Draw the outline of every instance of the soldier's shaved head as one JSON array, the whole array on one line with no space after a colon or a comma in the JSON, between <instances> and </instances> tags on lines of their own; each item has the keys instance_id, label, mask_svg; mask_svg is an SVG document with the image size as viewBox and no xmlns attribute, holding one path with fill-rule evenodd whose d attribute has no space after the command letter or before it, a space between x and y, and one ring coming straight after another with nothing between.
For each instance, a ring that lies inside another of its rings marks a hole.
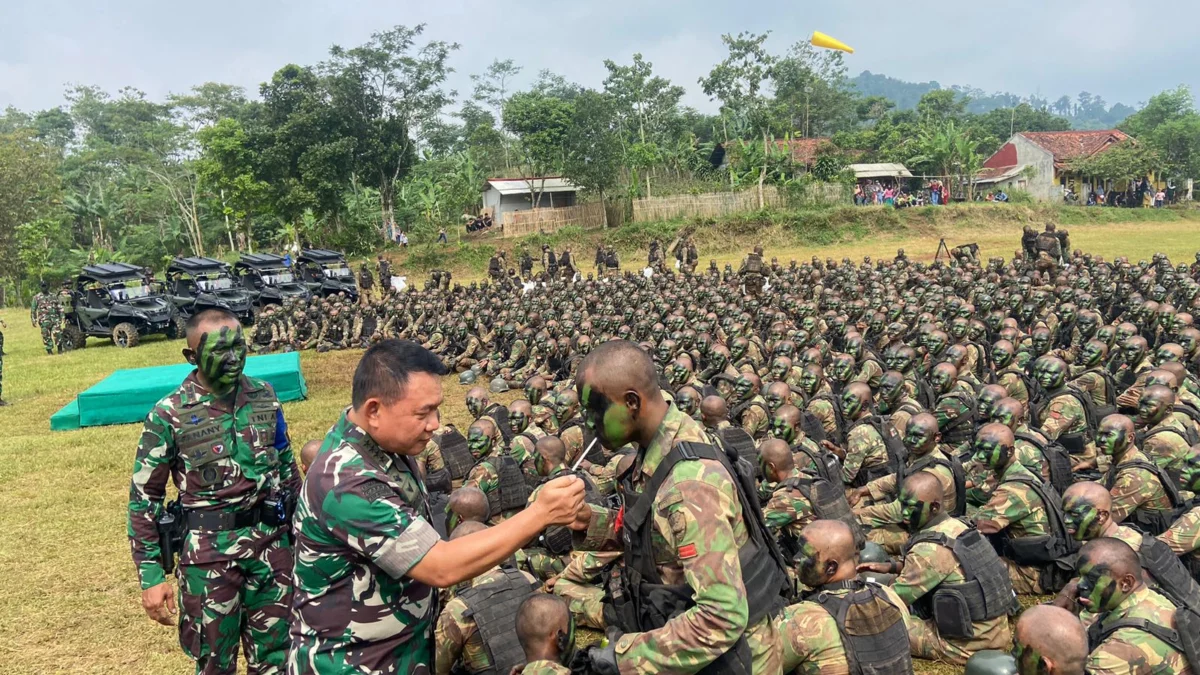
<instances>
[{"instance_id":1,"label":"soldier's shaved head","mask_svg":"<svg viewBox=\"0 0 1200 675\"><path fill-rule=\"evenodd\" d=\"M926 503L942 503L944 499L944 490L940 481L934 473L926 471L920 471L905 478L902 489L906 490L920 501Z\"/></svg>"},{"instance_id":2,"label":"soldier's shaved head","mask_svg":"<svg viewBox=\"0 0 1200 675\"><path fill-rule=\"evenodd\" d=\"M990 421L1005 423L1009 428L1015 431L1022 420L1024 413L1024 406L1018 399L1007 397L996 402L993 407Z\"/></svg>"},{"instance_id":3,"label":"soldier's shaved head","mask_svg":"<svg viewBox=\"0 0 1200 675\"><path fill-rule=\"evenodd\" d=\"M467 486L453 491L450 495L446 511L456 513L462 522L471 521L484 523L490 518L490 512L488 500L486 494L478 488Z\"/></svg>"},{"instance_id":4,"label":"soldier's shaved head","mask_svg":"<svg viewBox=\"0 0 1200 675\"><path fill-rule=\"evenodd\" d=\"M488 527L485 523L472 520L464 520L456 526L449 536L449 540L453 540L473 534L487 529Z\"/></svg>"},{"instance_id":5,"label":"soldier's shaved head","mask_svg":"<svg viewBox=\"0 0 1200 675\"><path fill-rule=\"evenodd\" d=\"M1095 565L1105 565L1111 570L1114 577L1129 575L1136 576L1140 583L1141 566L1136 552L1126 543L1118 539L1105 537L1092 540L1082 547L1079 554L1077 569L1081 568L1088 563Z\"/></svg>"},{"instance_id":6,"label":"soldier's shaved head","mask_svg":"<svg viewBox=\"0 0 1200 675\"><path fill-rule=\"evenodd\" d=\"M1112 505L1111 494L1102 484L1090 481L1083 481L1071 485L1063 493L1064 505L1075 499L1080 499L1085 501L1100 510L1110 510Z\"/></svg>"},{"instance_id":7,"label":"soldier's shaved head","mask_svg":"<svg viewBox=\"0 0 1200 675\"><path fill-rule=\"evenodd\" d=\"M657 372L651 358L635 343L624 340L611 340L595 347L581 362L578 370L579 390L580 394L584 383L603 392L611 392L617 390L635 390L647 397L656 396L660 397Z\"/></svg>"},{"instance_id":8,"label":"soldier's shaved head","mask_svg":"<svg viewBox=\"0 0 1200 675\"><path fill-rule=\"evenodd\" d=\"M302 447L300 453L300 462L303 469L307 473L317 455L322 444L322 440L318 439L307 441Z\"/></svg>"},{"instance_id":9,"label":"soldier's shaved head","mask_svg":"<svg viewBox=\"0 0 1200 675\"><path fill-rule=\"evenodd\" d=\"M649 445L670 408L663 398L658 382L658 375L651 357L635 343L624 340L611 340L595 347L581 362L577 370L576 389L587 422L595 431L598 439L605 447L617 448L634 441L643 448Z\"/></svg>"},{"instance_id":10,"label":"soldier's shaved head","mask_svg":"<svg viewBox=\"0 0 1200 675\"><path fill-rule=\"evenodd\" d=\"M790 474L795 467L794 457L787 442L780 439L769 439L762 442L758 449L760 464L763 468L764 478L771 482L777 482Z\"/></svg>"},{"instance_id":11,"label":"soldier's shaved head","mask_svg":"<svg viewBox=\"0 0 1200 675\"><path fill-rule=\"evenodd\" d=\"M489 398L488 390L485 388L480 386L476 386L467 391L465 398L467 399L488 400Z\"/></svg>"},{"instance_id":12,"label":"soldier's shaved head","mask_svg":"<svg viewBox=\"0 0 1200 675\"><path fill-rule=\"evenodd\" d=\"M509 412L520 412L529 417L533 415L532 405L530 402L524 399L517 399L508 405Z\"/></svg>"},{"instance_id":13,"label":"soldier's shaved head","mask_svg":"<svg viewBox=\"0 0 1200 675\"><path fill-rule=\"evenodd\" d=\"M704 398L701 403L700 409L703 422L706 427L713 428L722 421L726 421L728 417L728 403L720 396L712 395Z\"/></svg>"},{"instance_id":14,"label":"soldier's shaved head","mask_svg":"<svg viewBox=\"0 0 1200 675\"><path fill-rule=\"evenodd\" d=\"M480 418L471 424L468 428L468 436L471 429L477 429L486 436L494 438L497 434L496 426L490 418Z\"/></svg>"},{"instance_id":15,"label":"soldier's shaved head","mask_svg":"<svg viewBox=\"0 0 1200 675\"><path fill-rule=\"evenodd\" d=\"M806 584L817 579L810 578L815 575L823 583L832 583L855 578L857 574L858 552L851 529L846 523L836 520L815 520L804 527L799 536L803 542L798 560L801 560L800 573L809 579L803 579ZM816 570L804 569L815 564Z\"/></svg>"},{"instance_id":16,"label":"soldier's shaved head","mask_svg":"<svg viewBox=\"0 0 1200 675\"><path fill-rule=\"evenodd\" d=\"M1045 663L1047 672L1052 675L1083 675L1085 662L1089 652L1086 632L1080 620L1072 613L1060 607L1043 604L1030 607L1022 612L1016 626L1016 643L1028 649L1032 649Z\"/></svg>"},{"instance_id":17,"label":"soldier's shaved head","mask_svg":"<svg viewBox=\"0 0 1200 675\"><path fill-rule=\"evenodd\" d=\"M542 660L558 661L559 655L557 645L559 632L569 633L570 613L568 603L559 596L545 593L536 593L526 598L518 608L516 619L516 632L518 640L524 651L527 662Z\"/></svg>"},{"instance_id":18,"label":"soldier's shaved head","mask_svg":"<svg viewBox=\"0 0 1200 675\"><path fill-rule=\"evenodd\" d=\"M537 440L535 447L537 452L543 459L544 465L548 470L563 464L566 460L566 446L559 437L548 435Z\"/></svg>"},{"instance_id":19,"label":"soldier's shaved head","mask_svg":"<svg viewBox=\"0 0 1200 675\"><path fill-rule=\"evenodd\" d=\"M793 405L789 404L785 404L775 411L774 417L784 420L790 426L795 427L799 425L801 420L801 413L800 409Z\"/></svg>"}]
</instances>

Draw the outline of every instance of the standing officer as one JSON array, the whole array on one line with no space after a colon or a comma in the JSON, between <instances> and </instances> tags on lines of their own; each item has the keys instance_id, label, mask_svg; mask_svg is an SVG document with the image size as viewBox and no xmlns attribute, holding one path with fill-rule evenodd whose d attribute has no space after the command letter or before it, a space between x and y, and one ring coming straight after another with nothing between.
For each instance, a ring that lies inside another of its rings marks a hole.
<instances>
[{"instance_id":1,"label":"standing officer","mask_svg":"<svg viewBox=\"0 0 1200 675\"><path fill-rule=\"evenodd\" d=\"M728 673L751 672L779 674L781 670L781 642L772 618L780 611L787 580L783 562L755 506L752 468L735 468L723 452L713 447L703 427L662 398L653 361L641 347L630 341L614 340L597 346L579 365L577 385L587 424L606 447L620 448L632 442L637 448L634 464L622 474L625 503L621 513L590 504L579 512L576 529L588 528L580 549L595 549L607 543L624 549L617 575L621 594L614 593L615 629L625 632L605 647L590 647L585 657L592 672L607 675L619 672ZM660 583L667 592L647 592ZM643 596L633 602L630 593Z\"/></svg>"},{"instance_id":2,"label":"standing officer","mask_svg":"<svg viewBox=\"0 0 1200 675\"><path fill-rule=\"evenodd\" d=\"M175 596L165 576L174 564L173 549L179 551L180 641L185 652L195 661L198 675L236 673L238 641L243 644L249 673L282 673L287 647L287 616L291 595L292 550L284 535L300 477L291 450L282 409L270 384L242 375L247 353L243 330L235 316L224 309L211 309L196 314L187 322L185 358L196 367L177 390L159 402L147 416L135 459L128 513L128 533L143 592L141 601L149 617L167 626L174 622ZM163 508L168 478L179 488L179 501ZM176 529L166 525L172 516ZM182 541L170 534L181 531Z\"/></svg>"},{"instance_id":3,"label":"standing officer","mask_svg":"<svg viewBox=\"0 0 1200 675\"><path fill-rule=\"evenodd\" d=\"M444 542L431 524L426 489L414 460L439 426L439 408L442 401L441 377L446 372L437 356L413 342L387 339L373 345L363 356L353 377L352 403L329 432L303 486L296 511L296 596L293 604L288 672L332 674L369 672L387 674L430 673L433 668L433 623L438 613L435 588L448 588L492 569L550 524L571 524L583 503L583 483L571 475L545 484L535 502L500 525Z\"/></svg>"}]
</instances>

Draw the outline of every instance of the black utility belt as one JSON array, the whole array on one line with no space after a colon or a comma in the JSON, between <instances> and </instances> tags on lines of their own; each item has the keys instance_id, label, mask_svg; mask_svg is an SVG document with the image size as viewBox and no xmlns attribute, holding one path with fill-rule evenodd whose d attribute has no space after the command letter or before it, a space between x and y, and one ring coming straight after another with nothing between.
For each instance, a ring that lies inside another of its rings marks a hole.
<instances>
[{"instance_id":1,"label":"black utility belt","mask_svg":"<svg viewBox=\"0 0 1200 675\"><path fill-rule=\"evenodd\" d=\"M191 531L197 530L218 532L240 529L254 526L264 523L270 526L278 526L284 524L279 517L276 500L266 499L249 508L237 511L204 511L186 510L184 514L185 529Z\"/></svg>"}]
</instances>

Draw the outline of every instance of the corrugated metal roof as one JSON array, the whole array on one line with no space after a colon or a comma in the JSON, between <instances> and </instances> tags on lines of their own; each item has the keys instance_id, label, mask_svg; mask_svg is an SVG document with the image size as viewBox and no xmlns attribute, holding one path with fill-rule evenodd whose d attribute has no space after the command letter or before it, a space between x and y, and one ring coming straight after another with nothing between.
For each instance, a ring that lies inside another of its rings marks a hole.
<instances>
[{"instance_id":1,"label":"corrugated metal roof","mask_svg":"<svg viewBox=\"0 0 1200 675\"><path fill-rule=\"evenodd\" d=\"M1000 182L1013 178L1019 175L1025 167L1023 164L1017 166L989 168L985 168L976 175L974 182L977 184L988 184Z\"/></svg>"},{"instance_id":2,"label":"corrugated metal roof","mask_svg":"<svg viewBox=\"0 0 1200 675\"><path fill-rule=\"evenodd\" d=\"M570 192L577 191L578 187L561 177L544 177L542 178L496 178L487 180L487 185L495 189L502 195L527 194L532 190L536 192Z\"/></svg>"},{"instance_id":3,"label":"corrugated metal roof","mask_svg":"<svg viewBox=\"0 0 1200 675\"><path fill-rule=\"evenodd\" d=\"M903 164L897 163L870 163L866 164L852 164L848 167L855 173L856 178L903 177L912 177L911 173Z\"/></svg>"}]
</instances>

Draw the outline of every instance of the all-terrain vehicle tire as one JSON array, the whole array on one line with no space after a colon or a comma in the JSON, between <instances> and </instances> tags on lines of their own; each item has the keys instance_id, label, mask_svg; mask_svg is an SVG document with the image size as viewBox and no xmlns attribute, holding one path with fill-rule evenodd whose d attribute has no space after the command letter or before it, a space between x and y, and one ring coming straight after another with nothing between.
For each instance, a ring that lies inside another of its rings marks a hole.
<instances>
[{"instance_id":1,"label":"all-terrain vehicle tire","mask_svg":"<svg viewBox=\"0 0 1200 675\"><path fill-rule=\"evenodd\" d=\"M63 333L67 348L71 350L76 350L85 349L87 342L87 335L79 328L76 325L70 324L63 329Z\"/></svg>"},{"instance_id":2,"label":"all-terrain vehicle tire","mask_svg":"<svg viewBox=\"0 0 1200 675\"><path fill-rule=\"evenodd\" d=\"M165 332L165 336L169 339L173 340L185 337L186 333L186 322L181 316L177 316L172 319Z\"/></svg>"},{"instance_id":3,"label":"all-terrain vehicle tire","mask_svg":"<svg viewBox=\"0 0 1200 675\"><path fill-rule=\"evenodd\" d=\"M118 323L113 329L112 336L113 343L117 346L123 348L129 348L136 347L141 340L136 327L132 324L127 322Z\"/></svg>"}]
</instances>

